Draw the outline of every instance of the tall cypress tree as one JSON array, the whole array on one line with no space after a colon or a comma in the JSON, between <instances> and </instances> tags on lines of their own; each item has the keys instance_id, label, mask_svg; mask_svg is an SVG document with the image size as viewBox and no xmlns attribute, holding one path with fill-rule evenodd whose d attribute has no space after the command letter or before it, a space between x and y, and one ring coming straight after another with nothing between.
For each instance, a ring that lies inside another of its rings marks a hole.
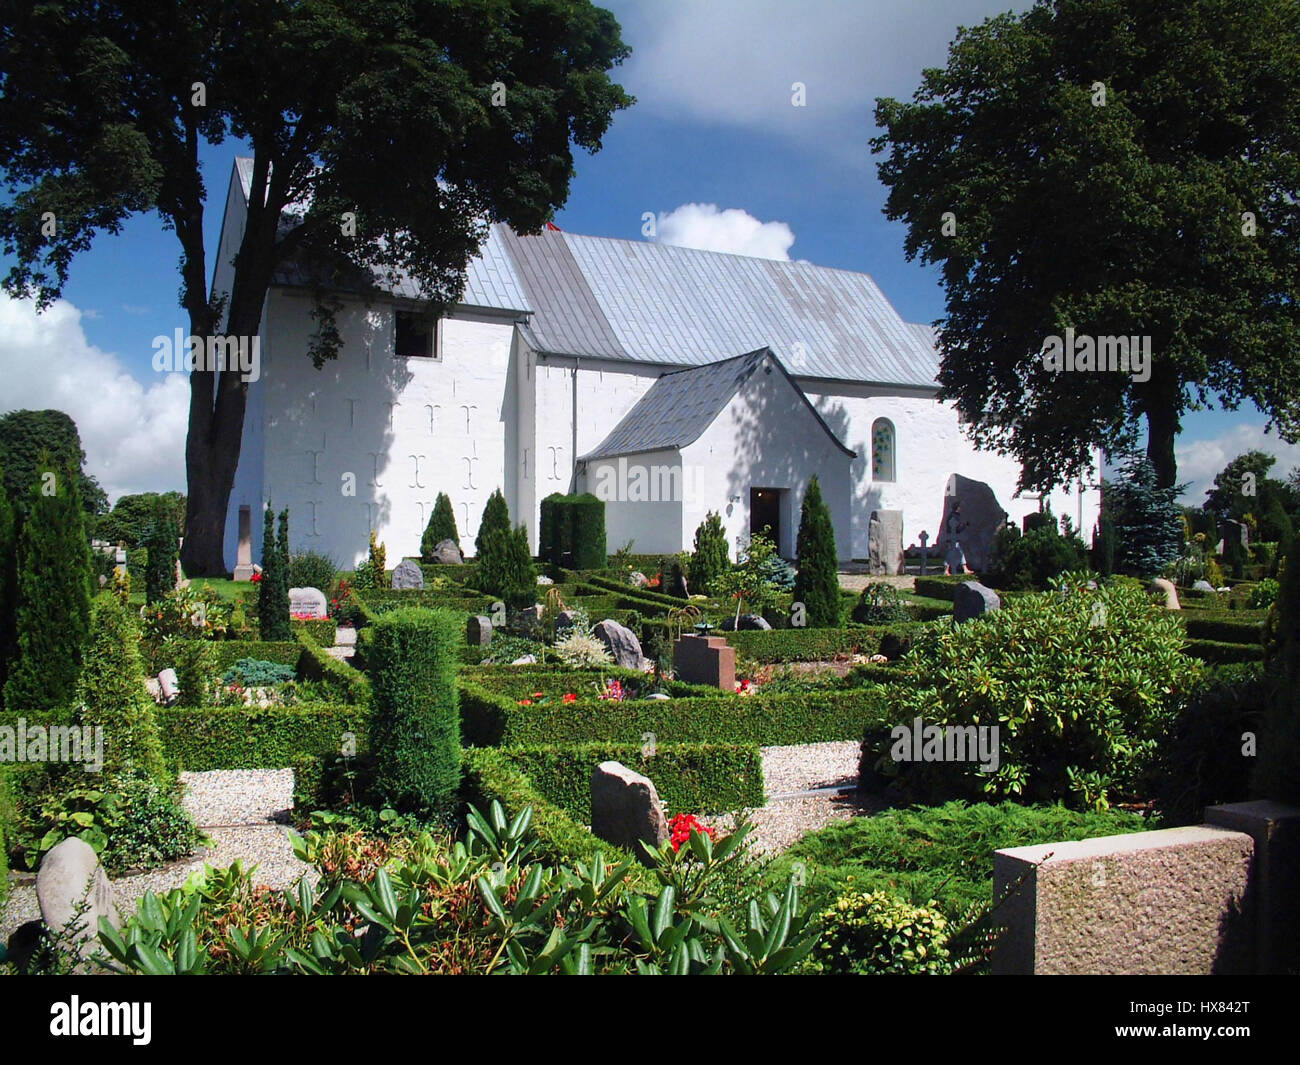
<instances>
[{"instance_id":1,"label":"tall cypress tree","mask_svg":"<svg viewBox=\"0 0 1300 1065\"><path fill-rule=\"evenodd\" d=\"M269 499L264 514L264 530L262 550L262 568L258 605L260 632L261 639L265 641L286 641L292 639L287 588L287 566L275 537L273 508ZM285 531L286 519L282 517L281 531Z\"/></svg>"},{"instance_id":2,"label":"tall cypress tree","mask_svg":"<svg viewBox=\"0 0 1300 1065\"><path fill-rule=\"evenodd\" d=\"M424 562L432 562L436 545L445 540L452 540L459 548L460 542L451 501L445 493L438 493L434 508L421 540L421 557Z\"/></svg>"},{"instance_id":3,"label":"tall cypress tree","mask_svg":"<svg viewBox=\"0 0 1300 1065\"><path fill-rule=\"evenodd\" d=\"M147 552L146 571L146 602L151 605L159 601L175 589L176 581L176 564L178 557L178 526L170 509L160 500L155 503L153 519L148 532L145 544Z\"/></svg>"},{"instance_id":4,"label":"tall cypress tree","mask_svg":"<svg viewBox=\"0 0 1300 1065\"><path fill-rule=\"evenodd\" d=\"M5 683L4 700L7 716L70 706L76 689L89 630L92 567L81 504L73 475L65 468L43 471L32 490L17 542L17 574L14 617L16 652Z\"/></svg>"},{"instance_id":5,"label":"tall cypress tree","mask_svg":"<svg viewBox=\"0 0 1300 1065\"><path fill-rule=\"evenodd\" d=\"M483 554L489 533L500 532L511 535L512 528L507 504L501 489L497 488L488 499L484 509L475 542L475 554L476 558Z\"/></svg>"},{"instance_id":6,"label":"tall cypress tree","mask_svg":"<svg viewBox=\"0 0 1300 1065\"><path fill-rule=\"evenodd\" d=\"M797 539L798 571L793 592L793 601L804 603L807 627L834 627L840 624L840 596L836 547L831 516L822 496L817 476L812 475L802 503L800 526Z\"/></svg>"}]
</instances>

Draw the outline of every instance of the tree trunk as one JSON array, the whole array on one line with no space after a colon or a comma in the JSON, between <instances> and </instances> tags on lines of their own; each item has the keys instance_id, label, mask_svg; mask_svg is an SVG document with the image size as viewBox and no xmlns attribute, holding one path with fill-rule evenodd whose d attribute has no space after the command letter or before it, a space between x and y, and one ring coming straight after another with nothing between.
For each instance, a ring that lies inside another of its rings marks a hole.
<instances>
[{"instance_id":1,"label":"tree trunk","mask_svg":"<svg viewBox=\"0 0 1300 1065\"><path fill-rule=\"evenodd\" d=\"M1148 431L1147 456L1155 471L1157 486L1161 488L1174 487L1177 477L1177 467L1175 453L1175 440L1180 427L1179 407L1176 394L1178 386L1175 381L1173 392L1167 387L1153 388L1153 397L1146 407L1146 418Z\"/></svg>"}]
</instances>

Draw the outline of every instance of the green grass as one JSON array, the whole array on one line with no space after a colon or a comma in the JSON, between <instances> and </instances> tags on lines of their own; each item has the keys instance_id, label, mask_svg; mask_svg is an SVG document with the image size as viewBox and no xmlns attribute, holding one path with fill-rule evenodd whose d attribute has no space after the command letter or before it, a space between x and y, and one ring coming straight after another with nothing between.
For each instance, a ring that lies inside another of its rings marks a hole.
<instances>
[{"instance_id":1,"label":"green grass","mask_svg":"<svg viewBox=\"0 0 1300 1065\"><path fill-rule=\"evenodd\" d=\"M939 806L887 810L877 815L838 822L805 836L774 862L769 875L772 883L783 883L802 861L807 884L804 894L808 908L822 907L844 892L885 890L920 906L934 899L947 917L955 919L976 904L992 902L993 852L997 849L1121 834L1152 827L1138 815L1117 811L1081 813L1058 806L1022 806L1007 802L999 805L967 804L956 801Z\"/></svg>"}]
</instances>

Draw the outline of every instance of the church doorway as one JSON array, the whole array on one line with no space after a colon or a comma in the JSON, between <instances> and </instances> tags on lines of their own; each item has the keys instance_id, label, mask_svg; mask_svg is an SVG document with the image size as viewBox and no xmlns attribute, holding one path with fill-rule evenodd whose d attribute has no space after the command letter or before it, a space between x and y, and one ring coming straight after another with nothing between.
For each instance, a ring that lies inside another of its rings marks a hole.
<instances>
[{"instance_id":1,"label":"church doorway","mask_svg":"<svg viewBox=\"0 0 1300 1065\"><path fill-rule=\"evenodd\" d=\"M763 533L774 542L779 553L783 546L780 516L782 490L773 488L750 488L750 534Z\"/></svg>"}]
</instances>

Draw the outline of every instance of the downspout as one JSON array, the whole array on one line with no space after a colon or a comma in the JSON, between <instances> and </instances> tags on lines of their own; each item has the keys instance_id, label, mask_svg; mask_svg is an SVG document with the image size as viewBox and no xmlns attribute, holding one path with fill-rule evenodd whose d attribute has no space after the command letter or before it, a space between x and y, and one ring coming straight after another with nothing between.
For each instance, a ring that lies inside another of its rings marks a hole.
<instances>
[{"instance_id":1,"label":"downspout","mask_svg":"<svg viewBox=\"0 0 1300 1065\"><path fill-rule=\"evenodd\" d=\"M577 438L578 434L577 419L578 391L578 380L577 375L580 361L575 357L573 367L571 371L572 390L571 401L571 466L570 492L576 492L577 460Z\"/></svg>"}]
</instances>

